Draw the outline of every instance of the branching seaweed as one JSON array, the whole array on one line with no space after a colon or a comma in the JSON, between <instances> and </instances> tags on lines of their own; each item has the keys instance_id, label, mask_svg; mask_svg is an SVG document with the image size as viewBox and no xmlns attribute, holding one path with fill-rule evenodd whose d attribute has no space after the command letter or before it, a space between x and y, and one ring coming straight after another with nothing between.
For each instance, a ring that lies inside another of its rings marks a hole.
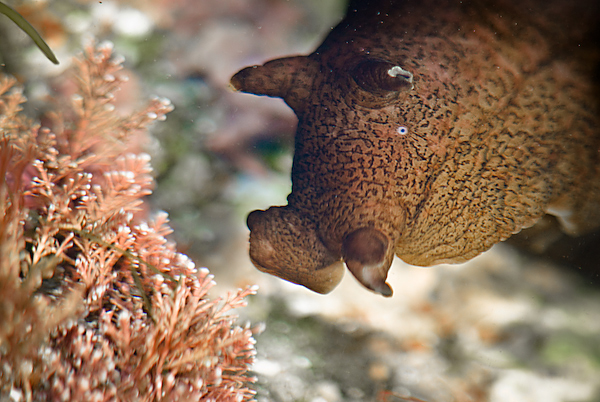
<instances>
[{"instance_id":1,"label":"branching seaweed","mask_svg":"<svg viewBox=\"0 0 600 402\"><path fill-rule=\"evenodd\" d=\"M207 269L199 269L166 238L171 231L165 212L148 221L142 198L149 194L154 184L148 156L135 149L151 122L163 120L172 107L168 100L156 98L140 111L123 117L114 110L112 95L122 83L121 62L113 57L111 46L90 44L75 62L78 92L62 108L49 114L50 128L43 128L22 116L21 109L25 99L13 78L0 75L0 289L0 399L28 400L160 401L181 400L251 401L254 393L245 386L254 379L246 373L255 356L251 328L235 326L235 317L226 312L245 304L244 298L256 291L252 286L221 299L209 300L206 292L215 284Z\"/></svg>"}]
</instances>

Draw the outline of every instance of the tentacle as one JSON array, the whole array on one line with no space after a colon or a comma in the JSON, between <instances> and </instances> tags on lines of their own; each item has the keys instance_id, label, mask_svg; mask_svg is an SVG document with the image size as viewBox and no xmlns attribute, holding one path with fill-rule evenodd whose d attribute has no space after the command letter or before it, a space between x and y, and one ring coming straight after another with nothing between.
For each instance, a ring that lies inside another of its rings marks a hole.
<instances>
[{"instance_id":1,"label":"tentacle","mask_svg":"<svg viewBox=\"0 0 600 402\"><path fill-rule=\"evenodd\" d=\"M317 62L306 56L297 56L277 59L268 62L261 66L251 66L240 71L231 78L230 84L235 90L260 95L283 98L294 111L298 113L305 109L305 103L310 94L313 80L319 70L319 66Z\"/></svg>"},{"instance_id":2,"label":"tentacle","mask_svg":"<svg viewBox=\"0 0 600 402\"><path fill-rule=\"evenodd\" d=\"M316 234L315 225L303 219L293 209L287 207L272 207L265 211L259 210L251 212L246 220L250 231L250 257L255 266L261 271L274 275L291 282L302 285L318 293L329 293L341 281L344 271L343 264L339 256L334 255L327 250Z\"/></svg>"}]
</instances>

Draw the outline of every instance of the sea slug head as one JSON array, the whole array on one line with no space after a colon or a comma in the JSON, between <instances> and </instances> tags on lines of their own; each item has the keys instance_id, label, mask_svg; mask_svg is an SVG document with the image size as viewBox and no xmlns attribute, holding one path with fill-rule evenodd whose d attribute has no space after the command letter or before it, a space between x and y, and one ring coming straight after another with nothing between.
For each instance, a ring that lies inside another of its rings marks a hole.
<instances>
[{"instance_id":1,"label":"sea slug head","mask_svg":"<svg viewBox=\"0 0 600 402\"><path fill-rule=\"evenodd\" d=\"M364 23L360 17L358 22L343 22L334 29L320 47L312 55L287 57L243 69L232 77L230 86L237 91L282 98L294 111L299 119L292 172L292 188L287 207L272 207L265 211L254 211L247 217L250 230L250 258L258 269L321 293L327 293L335 287L343 275L343 262L360 283L370 290L389 297L393 293L386 280L398 238L396 231L404 225L404 211L395 200L395 164L389 161L409 160L402 145L418 134L408 122L406 114L411 114L410 102L419 77L405 56L394 51L394 47L381 38L386 32L377 32L373 37L357 35L354 27Z\"/></svg>"}]
</instances>

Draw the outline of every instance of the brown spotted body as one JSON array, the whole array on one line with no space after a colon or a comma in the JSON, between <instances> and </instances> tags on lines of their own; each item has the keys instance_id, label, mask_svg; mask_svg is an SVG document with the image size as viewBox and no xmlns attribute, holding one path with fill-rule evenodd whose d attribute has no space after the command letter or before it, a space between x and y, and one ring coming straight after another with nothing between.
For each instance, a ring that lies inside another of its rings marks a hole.
<instances>
[{"instance_id":1,"label":"brown spotted body","mask_svg":"<svg viewBox=\"0 0 600 402\"><path fill-rule=\"evenodd\" d=\"M236 90L284 98L299 118L292 175L293 187L286 206L250 213L250 257L259 269L325 294L341 280L344 263L363 285L388 297L392 291L384 281L395 254L407 263L424 266L465 261L537 222L544 214L556 215L565 232L575 235L600 227L600 120L597 75L600 56L596 45L598 5L561 1L389 1L349 8L347 16L312 55L280 59L242 70L231 79Z\"/></svg>"}]
</instances>

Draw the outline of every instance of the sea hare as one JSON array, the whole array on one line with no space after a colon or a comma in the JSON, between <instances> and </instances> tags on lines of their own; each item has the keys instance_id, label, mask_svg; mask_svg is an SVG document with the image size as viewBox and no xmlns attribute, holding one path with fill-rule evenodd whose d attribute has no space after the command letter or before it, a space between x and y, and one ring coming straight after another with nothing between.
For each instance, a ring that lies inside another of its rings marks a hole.
<instances>
[{"instance_id":1,"label":"sea hare","mask_svg":"<svg viewBox=\"0 0 600 402\"><path fill-rule=\"evenodd\" d=\"M283 98L299 117L292 172L292 189L287 205L252 212L248 217L251 259L258 269L324 294L332 290L342 278L345 265L364 286L387 297L393 293L386 280L394 254L409 264L423 266L466 261L535 223L547 213L555 216L567 234L579 235L600 226L600 129L598 32L600 25L598 1L561 1L508 0L502 1L354 1L348 8L347 16L329 35L314 53L307 56L286 57L241 70L230 81L235 90Z\"/></svg>"}]
</instances>

